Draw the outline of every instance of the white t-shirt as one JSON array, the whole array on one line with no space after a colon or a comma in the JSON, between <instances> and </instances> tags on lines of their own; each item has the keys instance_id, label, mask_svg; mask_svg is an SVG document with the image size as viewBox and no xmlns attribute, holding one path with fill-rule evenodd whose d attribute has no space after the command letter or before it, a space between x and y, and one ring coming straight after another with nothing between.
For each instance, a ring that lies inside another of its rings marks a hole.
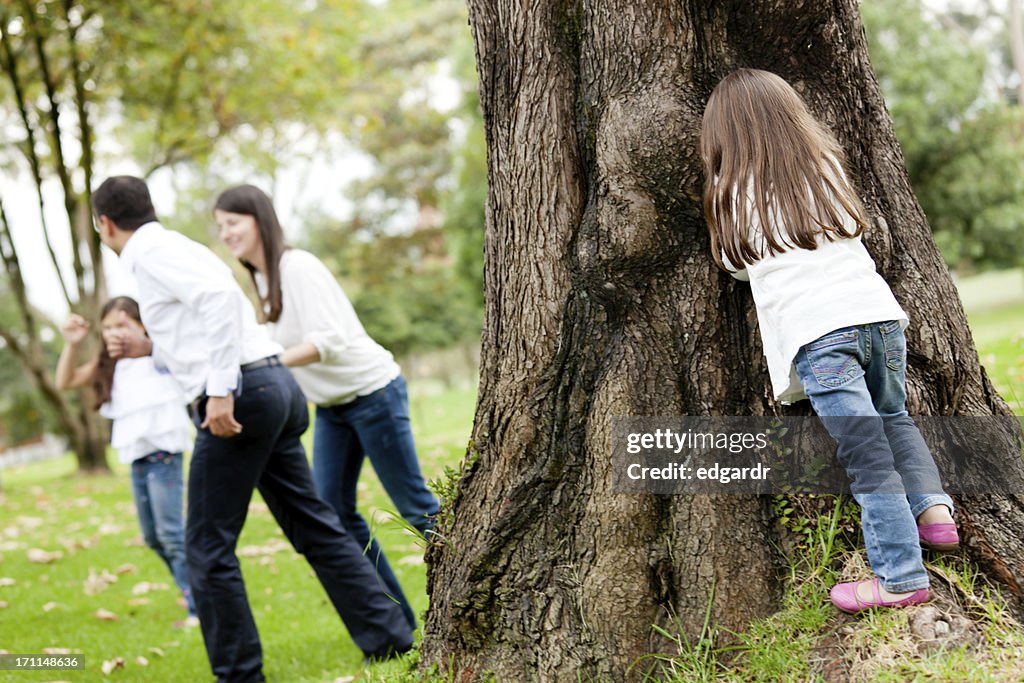
<instances>
[{"instance_id":1,"label":"white t-shirt","mask_svg":"<svg viewBox=\"0 0 1024 683\"><path fill-rule=\"evenodd\" d=\"M386 386L401 373L391 353L375 342L366 332L349 300L329 269L311 253L296 249L287 249L280 259L282 298L282 309L278 322L265 324L272 339L286 348L305 342L313 343L319 353L321 362L290 368L309 401L322 406L342 404ZM257 271L255 280L262 295L266 293L266 279Z\"/></svg>"},{"instance_id":2,"label":"white t-shirt","mask_svg":"<svg viewBox=\"0 0 1024 683\"><path fill-rule=\"evenodd\" d=\"M115 366L110 400L100 406L100 415L112 420L111 444L118 452L120 462L126 464L156 451L175 453L190 450L192 445L192 425L185 408L185 394L169 372L157 370L151 355L138 358L126 358L118 360Z\"/></svg>"},{"instance_id":3,"label":"white t-shirt","mask_svg":"<svg viewBox=\"0 0 1024 683\"><path fill-rule=\"evenodd\" d=\"M764 256L745 270L732 274L739 279L749 280L756 307L758 322L775 398L784 404L807 398L793 365L796 354L802 346L830 332L844 327L894 320L906 329L909 319L885 281L876 271L875 265L859 237L829 240L819 235L817 250L792 248L780 254ZM760 226L757 214L751 206L752 232L759 235ZM852 232L856 226L854 220L840 208L847 230Z\"/></svg>"}]
</instances>

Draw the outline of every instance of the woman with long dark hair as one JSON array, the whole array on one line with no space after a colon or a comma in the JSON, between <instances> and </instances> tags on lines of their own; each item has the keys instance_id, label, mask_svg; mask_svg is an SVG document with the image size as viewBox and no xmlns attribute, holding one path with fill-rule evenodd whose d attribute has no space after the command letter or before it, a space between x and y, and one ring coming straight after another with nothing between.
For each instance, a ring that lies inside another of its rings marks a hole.
<instances>
[{"instance_id":1,"label":"woman with long dark hair","mask_svg":"<svg viewBox=\"0 0 1024 683\"><path fill-rule=\"evenodd\" d=\"M151 357L112 359L106 341L129 327L144 331L138 305L132 298L122 296L110 299L101 310L101 349L94 359L76 368L74 364L77 349L89 334L89 323L79 315L71 315L61 330L66 341L57 365L56 384L63 391L91 384L96 397L94 408L112 421L111 444L117 451L121 463L130 465L133 496L144 541L167 565L186 602L189 614L182 625L199 625L191 592L185 556L182 508L183 476L183 451L191 447L191 431L182 391L169 374L158 371Z\"/></svg>"},{"instance_id":2,"label":"woman with long dark hair","mask_svg":"<svg viewBox=\"0 0 1024 683\"><path fill-rule=\"evenodd\" d=\"M290 367L307 398L317 405L313 449L314 477L319 494L336 510L345 526L364 547L370 544L370 556L389 594L399 601L412 628L416 619L386 559L357 508L357 484L364 458L368 456L381 482L402 517L423 534L432 529L439 502L426 486L420 468L410 425L406 384L391 353L375 342L364 329L346 295L326 266L310 252L286 247L283 232L269 196L250 184L228 189L217 198L214 213L222 241L249 271L262 307L263 318L272 337L285 348L281 362Z\"/></svg>"}]
</instances>

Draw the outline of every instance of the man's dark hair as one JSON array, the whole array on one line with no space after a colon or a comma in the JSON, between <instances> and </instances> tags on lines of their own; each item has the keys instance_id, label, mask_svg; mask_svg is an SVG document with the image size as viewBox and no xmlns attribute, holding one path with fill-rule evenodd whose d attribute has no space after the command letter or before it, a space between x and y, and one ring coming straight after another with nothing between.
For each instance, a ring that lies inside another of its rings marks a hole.
<instances>
[{"instance_id":1,"label":"man's dark hair","mask_svg":"<svg viewBox=\"0 0 1024 683\"><path fill-rule=\"evenodd\" d=\"M94 212L97 216L107 216L121 230L134 230L147 223L157 219L148 188L144 180L131 176L113 176L105 180L92 194L92 201Z\"/></svg>"}]
</instances>

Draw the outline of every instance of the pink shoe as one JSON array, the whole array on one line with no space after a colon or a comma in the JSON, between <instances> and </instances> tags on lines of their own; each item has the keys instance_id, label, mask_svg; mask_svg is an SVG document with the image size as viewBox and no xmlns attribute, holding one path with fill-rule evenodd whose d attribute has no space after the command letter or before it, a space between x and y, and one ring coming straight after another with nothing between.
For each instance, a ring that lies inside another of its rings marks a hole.
<instances>
[{"instance_id":1,"label":"pink shoe","mask_svg":"<svg viewBox=\"0 0 1024 683\"><path fill-rule=\"evenodd\" d=\"M901 607L920 604L929 601L929 588L918 589L905 598L893 601L886 601L882 599L879 589L879 580L877 577L869 581L838 583L830 591L831 602L839 609L844 612L854 614L864 610L879 607ZM857 587L863 583L870 583L872 587L873 599L866 602L857 596Z\"/></svg>"},{"instance_id":2,"label":"pink shoe","mask_svg":"<svg viewBox=\"0 0 1024 683\"><path fill-rule=\"evenodd\" d=\"M938 551L953 551L959 548L959 539L956 523L935 523L931 524L918 524L919 539L922 547Z\"/></svg>"}]
</instances>

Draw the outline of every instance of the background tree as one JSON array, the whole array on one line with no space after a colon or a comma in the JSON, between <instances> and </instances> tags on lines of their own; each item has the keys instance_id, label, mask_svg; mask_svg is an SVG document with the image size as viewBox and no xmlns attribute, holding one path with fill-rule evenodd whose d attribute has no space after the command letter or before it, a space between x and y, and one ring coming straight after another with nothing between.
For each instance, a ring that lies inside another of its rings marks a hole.
<instances>
[{"instance_id":1,"label":"background tree","mask_svg":"<svg viewBox=\"0 0 1024 683\"><path fill-rule=\"evenodd\" d=\"M588 3L537 2L527 10L513 0L469 0L488 152L488 193L484 280L486 307L480 388L472 441L453 505L438 527L444 540L428 550L429 609L421 653L423 666L451 667L457 680L623 680L638 657L665 647L651 625L667 626L672 614L694 639L707 611L723 631L736 631L773 610L778 587L768 500L741 496L632 496L612 493L612 415L774 415L785 411L772 401L748 289L714 268L700 206L702 172L697 150L699 124L707 96L722 76L739 66L774 70L796 86L817 116L829 123L849 155L853 177L874 222L867 245L911 318L908 393L911 413L1005 415L1009 412L981 369L955 289L913 193L868 55L855 0L824 3L679 1ZM1018 531L1024 512L1018 498L975 496L961 499L961 524L971 557L1020 596L1024 562ZM1020 467L1007 453L995 453L999 466Z\"/></svg>"},{"instance_id":2,"label":"background tree","mask_svg":"<svg viewBox=\"0 0 1024 683\"><path fill-rule=\"evenodd\" d=\"M443 0L427 4L405 0L393 0L375 7L371 21L378 29L362 39L355 51L361 68L346 95L350 120L346 123L347 139L369 161L370 171L347 187L344 194L351 204L351 217L342 220L317 211L303 217L308 229L301 245L321 255L330 268L343 277L352 301L370 335L398 355L476 343L482 315L482 247L485 168L471 41L465 28L466 8L460 0Z\"/></svg>"},{"instance_id":3,"label":"background tree","mask_svg":"<svg viewBox=\"0 0 1024 683\"><path fill-rule=\"evenodd\" d=\"M890 111L912 184L948 265L961 271L1020 265L1024 257L1021 241L1024 236L1024 112L1016 100L1015 71L1010 52L1012 27L986 3L977 3L968 10L928 10L920 0L896 0L890 3L872 0L862 4L872 63Z\"/></svg>"},{"instance_id":4,"label":"background tree","mask_svg":"<svg viewBox=\"0 0 1024 683\"><path fill-rule=\"evenodd\" d=\"M295 7L265 0L185 0L181 2L133 1L20 0L0 4L0 122L11 143L0 149L0 163L13 177L28 178L37 190L38 219L65 305L94 321L104 295L104 278L99 239L92 229L90 205L94 176L111 159L133 159L146 176L175 165L204 165L226 148L273 165L288 158L287 143L301 136L320 133L350 66L351 36L365 30L362 3L352 0L331 0ZM76 404L56 390L40 336L47 323L29 301L24 271L12 233L29 218L9 213L0 199L0 247L9 289L18 312L17 319L0 322L0 336L55 414L83 469L105 469L106 435L87 398ZM48 188L55 189L63 204L64 221L54 226L46 209ZM60 254L61 231L71 243L71 255Z\"/></svg>"}]
</instances>

